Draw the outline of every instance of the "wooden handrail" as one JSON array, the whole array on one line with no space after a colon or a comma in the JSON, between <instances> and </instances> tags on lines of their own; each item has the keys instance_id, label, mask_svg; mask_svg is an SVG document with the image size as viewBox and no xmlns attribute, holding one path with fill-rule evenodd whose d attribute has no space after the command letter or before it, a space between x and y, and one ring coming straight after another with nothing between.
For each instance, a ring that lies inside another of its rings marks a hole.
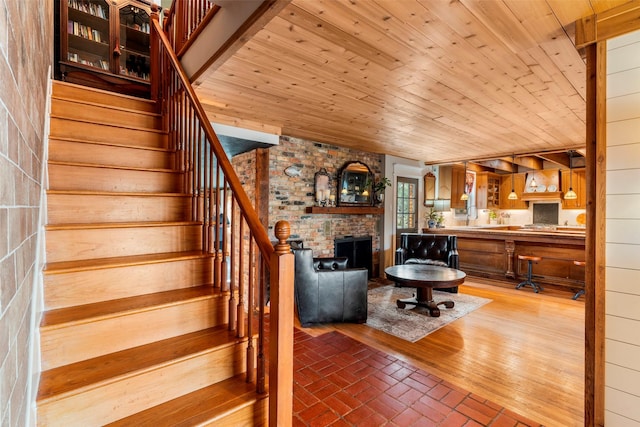
<instances>
[{"instance_id":1,"label":"wooden handrail","mask_svg":"<svg viewBox=\"0 0 640 427\"><path fill-rule=\"evenodd\" d=\"M290 426L292 421L293 367L293 292L294 262L290 247L286 242L290 234L289 223L282 221L276 224L275 231L278 243L274 248L263 225L224 150L179 61L171 42L160 26L156 8L152 13L151 37L153 98L161 107L164 127L168 135L169 148L175 153L176 167L183 175L183 192L191 195L191 218L202 225L202 250L213 254L213 286L229 294L228 324L238 337L247 339L246 358L246 380L255 382L258 393L266 391L265 331L266 279L263 268L268 267L270 273L269 358L269 426ZM253 345L253 324L258 324L257 349ZM177 41L178 35L173 27L171 33ZM227 231L227 221L233 232Z\"/></svg>"},{"instance_id":2,"label":"wooden handrail","mask_svg":"<svg viewBox=\"0 0 640 427\"><path fill-rule=\"evenodd\" d=\"M164 45L165 53L168 57L183 87L185 95L191 104L207 138L210 138L211 144L210 146L219 162L219 165L228 181L229 186L237 199L240 209L246 216L246 220L250 229L254 234L254 238L262 255L265 259L269 259L274 250L267 233L261 223L242 185L224 151L203 108L198 99L175 53L171 48L171 44L156 20L152 20L154 28L160 40L160 46Z\"/></svg>"}]
</instances>

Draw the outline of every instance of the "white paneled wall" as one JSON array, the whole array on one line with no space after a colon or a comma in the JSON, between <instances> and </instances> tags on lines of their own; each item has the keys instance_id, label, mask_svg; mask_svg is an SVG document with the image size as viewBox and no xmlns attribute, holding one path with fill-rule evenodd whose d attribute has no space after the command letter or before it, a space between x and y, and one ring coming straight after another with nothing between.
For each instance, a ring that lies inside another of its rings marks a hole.
<instances>
[{"instance_id":1,"label":"white paneled wall","mask_svg":"<svg viewBox=\"0 0 640 427\"><path fill-rule=\"evenodd\" d=\"M640 427L640 30L608 41L607 46L607 98L606 231L606 295L605 390L605 422L607 426Z\"/></svg>"}]
</instances>

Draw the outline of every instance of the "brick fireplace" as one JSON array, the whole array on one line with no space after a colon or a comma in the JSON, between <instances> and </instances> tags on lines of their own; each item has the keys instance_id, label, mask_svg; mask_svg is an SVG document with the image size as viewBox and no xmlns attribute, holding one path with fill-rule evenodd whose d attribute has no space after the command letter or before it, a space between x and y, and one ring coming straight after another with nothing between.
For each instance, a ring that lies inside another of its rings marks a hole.
<instances>
[{"instance_id":1,"label":"brick fireplace","mask_svg":"<svg viewBox=\"0 0 640 427\"><path fill-rule=\"evenodd\" d=\"M305 247L313 250L315 256L321 257L334 256L334 239L345 236L371 236L373 272L377 273L378 256L380 249L380 232L382 215L368 214L347 215L343 214L313 214L305 213L305 208L314 205L314 174L324 167L330 175L332 194L335 194L337 175L340 168L346 162L356 160L367 164L375 176L376 180L380 178L383 162L383 155L349 149L302 139L282 136L278 145L269 148L269 231L272 235L273 225L280 220L286 220L291 224L292 238L303 240ZM255 151L234 156L232 162L249 196L254 198L255 190ZM283 171L290 166L296 166L300 171L299 176L289 177Z\"/></svg>"}]
</instances>

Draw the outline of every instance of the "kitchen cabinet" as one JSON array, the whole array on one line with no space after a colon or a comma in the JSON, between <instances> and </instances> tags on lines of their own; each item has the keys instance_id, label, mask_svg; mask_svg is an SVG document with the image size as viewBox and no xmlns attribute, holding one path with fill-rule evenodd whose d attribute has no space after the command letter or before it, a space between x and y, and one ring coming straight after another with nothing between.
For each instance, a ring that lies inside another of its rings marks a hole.
<instances>
[{"instance_id":1,"label":"kitchen cabinet","mask_svg":"<svg viewBox=\"0 0 640 427\"><path fill-rule=\"evenodd\" d=\"M501 179L499 201L499 209L528 209L528 203L521 198L524 191L526 180L526 173L515 173L513 176L513 188L518 197L518 200L509 200L507 196L511 193L512 187L512 178L511 174L502 176Z\"/></svg>"},{"instance_id":2,"label":"kitchen cabinet","mask_svg":"<svg viewBox=\"0 0 640 427\"><path fill-rule=\"evenodd\" d=\"M452 209L466 209L466 201L460 200L460 198L464 192L465 186L465 167L457 165L453 165L451 171L451 203L450 205Z\"/></svg>"},{"instance_id":3,"label":"kitchen cabinet","mask_svg":"<svg viewBox=\"0 0 640 427\"><path fill-rule=\"evenodd\" d=\"M148 97L150 92L150 3L140 0L59 0L59 22L57 58L58 69L55 76L61 80L132 95Z\"/></svg>"},{"instance_id":4,"label":"kitchen cabinet","mask_svg":"<svg viewBox=\"0 0 640 427\"><path fill-rule=\"evenodd\" d=\"M586 175L584 169L574 169L571 171L572 175L571 181L572 186L578 197L573 200L568 200L562 199L562 209L586 209ZM562 170L561 181L561 186L563 195L569 191L570 185L570 170Z\"/></svg>"},{"instance_id":5,"label":"kitchen cabinet","mask_svg":"<svg viewBox=\"0 0 640 427\"><path fill-rule=\"evenodd\" d=\"M477 186L476 193L477 201L476 205L478 209L500 209L501 180L500 175L488 172L477 172L476 177Z\"/></svg>"}]
</instances>

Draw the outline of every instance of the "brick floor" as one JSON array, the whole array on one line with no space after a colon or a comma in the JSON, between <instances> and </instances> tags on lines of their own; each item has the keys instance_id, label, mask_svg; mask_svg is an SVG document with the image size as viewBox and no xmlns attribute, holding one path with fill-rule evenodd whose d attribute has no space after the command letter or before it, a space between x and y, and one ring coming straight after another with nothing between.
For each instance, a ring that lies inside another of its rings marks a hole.
<instances>
[{"instance_id":1,"label":"brick floor","mask_svg":"<svg viewBox=\"0 0 640 427\"><path fill-rule=\"evenodd\" d=\"M294 338L294 426L332 427L353 426L426 427L476 427L480 426L503 427L542 427L542 425L522 417L479 396L463 390L407 363L337 332L333 332L314 337L296 328Z\"/></svg>"}]
</instances>

